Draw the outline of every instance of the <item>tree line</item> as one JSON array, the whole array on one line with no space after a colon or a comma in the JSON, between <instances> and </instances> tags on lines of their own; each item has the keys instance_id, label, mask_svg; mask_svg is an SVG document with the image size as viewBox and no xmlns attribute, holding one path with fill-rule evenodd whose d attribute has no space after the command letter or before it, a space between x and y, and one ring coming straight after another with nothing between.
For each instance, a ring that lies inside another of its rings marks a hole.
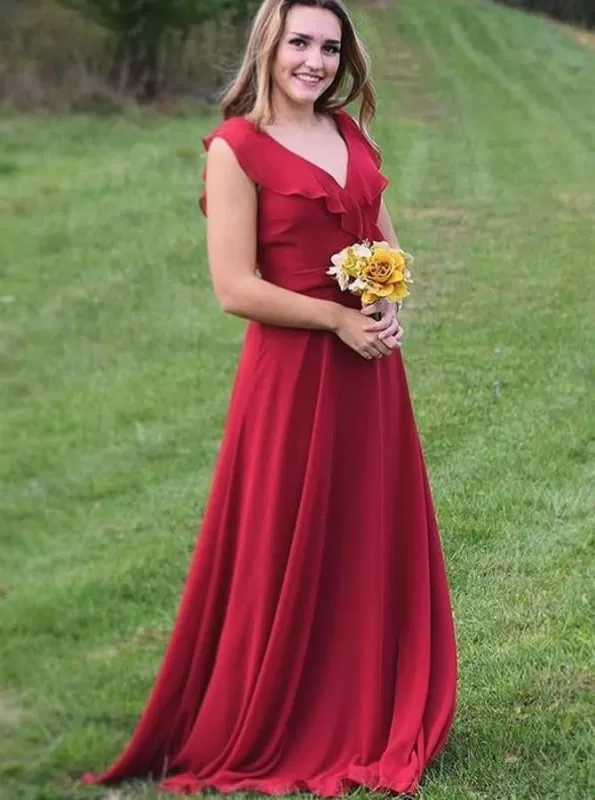
<instances>
[{"instance_id":1,"label":"tree line","mask_svg":"<svg viewBox=\"0 0 595 800\"><path fill-rule=\"evenodd\" d=\"M496 0L500 3L533 12L542 13L566 22L583 25L591 28L595 27L595 0Z\"/></svg>"},{"instance_id":2,"label":"tree line","mask_svg":"<svg viewBox=\"0 0 595 800\"><path fill-rule=\"evenodd\" d=\"M232 75L244 45L247 28L261 0L0 0L0 104L25 108L50 108L60 110L114 110L132 101L149 102L212 102ZM494 0L527 11L543 13L568 22L595 27L595 0ZM367 8L390 8L401 0L353 0Z\"/></svg>"}]
</instances>

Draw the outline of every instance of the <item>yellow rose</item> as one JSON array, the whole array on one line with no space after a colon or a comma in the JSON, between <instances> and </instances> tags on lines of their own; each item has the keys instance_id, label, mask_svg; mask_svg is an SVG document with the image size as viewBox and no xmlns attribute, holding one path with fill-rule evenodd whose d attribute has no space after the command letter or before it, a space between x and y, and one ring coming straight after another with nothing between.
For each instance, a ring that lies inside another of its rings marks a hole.
<instances>
[{"instance_id":1,"label":"yellow rose","mask_svg":"<svg viewBox=\"0 0 595 800\"><path fill-rule=\"evenodd\" d=\"M374 302L380 298L386 298L393 302L401 300L408 295L406 280L408 276L407 261L404 253L388 248L376 247L361 273L361 279L366 287L362 293L362 302L366 305Z\"/></svg>"}]
</instances>

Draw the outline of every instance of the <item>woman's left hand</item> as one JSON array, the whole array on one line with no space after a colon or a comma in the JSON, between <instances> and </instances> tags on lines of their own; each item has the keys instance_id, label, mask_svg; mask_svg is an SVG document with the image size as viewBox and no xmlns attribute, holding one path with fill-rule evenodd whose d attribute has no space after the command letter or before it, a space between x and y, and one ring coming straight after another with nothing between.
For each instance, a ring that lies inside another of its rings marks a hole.
<instances>
[{"instance_id":1,"label":"woman's left hand","mask_svg":"<svg viewBox=\"0 0 595 800\"><path fill-rule=\"evenodd\" d=\"M380 299L374 303L363 307L362 314L370 316L376 313L381 313L381 318L377 321L372 320L365 326L364 330L372 332L377 331L379 340L392 350L400 349L403 335L403 330L398 321L396 314L396 304L385 299Z\"/></svg>"}]
</instances>

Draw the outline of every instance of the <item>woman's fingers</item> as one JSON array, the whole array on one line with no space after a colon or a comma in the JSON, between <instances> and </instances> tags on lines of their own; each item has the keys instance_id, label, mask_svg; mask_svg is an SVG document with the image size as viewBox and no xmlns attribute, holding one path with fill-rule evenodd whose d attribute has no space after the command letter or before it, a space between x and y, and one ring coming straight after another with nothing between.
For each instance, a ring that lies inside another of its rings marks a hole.
<instances>
[{"instance_id":1,"label":"woman's fingers","mask_svg":"<svg viewBox=\"0 0 595 800\"><path fill-rule=\"evenodd\" d=\"M378 300L371 304L366 305L361 308L361 313L367 316L370 316L376 313L384 314L386 311L385 305L382 300Z\"/></svg>"},{"instance_id":2,"label":"woman's fingers","mask_svg":"<svg viewBox=\"0 0 595 800\"><path fill-rule=\"evenodd\" d=\"M381 299L372 304L363 307L361 311L362 315L369 316L375 314L381 314L380 320L370 320L364 327L365 332L378 332L386 330L393 322L395 318L395 305L387 300Z\"/></svg>"},{"instance_id":3,"label":"woman's fingers","mask_svg":"<svg viewBox=\"0 0 595 800\"><path fill-rule=\"evenodd\" d=\"M391 353L391 349L383 342L377 339L369 344L367 351L368 350L374 358L381 358Z\"/></svg>"},{"instance_id":4,"label":"woman's fingers","mask_svg":"<svg viewBox=\"0 0 595 800\"><path fill-rule=\"evenodd\" d=\"M401 348L403 335L403 330L399 325L397 331L392 335L381 340L379 336L375 343L374 341L369 349L374 359L388 355Z\"/></svg>"},{"instance_id":5,"label":"woman's fingers","mask_svg":"<svg viewBox=\"0 0 595 800\"><path fill-rule=\"evenodd\" d=\"M379 340L386 340L386 339L396 335L400 327L398 320L394 316L390 321L387 327L378 334Z\"/></svg>"},{"instance_id":6,"label":"woman's fingers","mask_svg":"<svg viewBox=\"0 0 595 800\"><path fill-rule=\"evenodd\" d=\"M391 337L384 342L390 349L390 353L401 348L401 338L395 337Z\"/></svg>"},{"instance_id":7,"label":"woman's fingers","mask_svg":"<svg viewBox=\"0 0 595 800\"><path fill-rule=\"evenodd\" d=\"M379 321L365 320L360 316L354 330L349 327L355 320L354 311L345 308L344 315L345 324L339 334L340 338L367 360L380 359L390 354L401 347L403 331L396 316L396 306L384 298L360 310L365 317L375 313L382 313L382 317ZM354 338L360 338L360 342L352 341L351 333L355 333L359 331Z\"/></svg>"},{"instance_id":8,"label":"woman's fingers","mask_svg":"<svg viewBox=\"0 0 595 800\"><path fill-rule=\"evenodd\" d=\"M398 329L393 338L397 345L397 348L401 346L404 333L404 330L400 325ZM393 344L389 344L385 341L391 348Z\"/></svg>"}]
</instances>

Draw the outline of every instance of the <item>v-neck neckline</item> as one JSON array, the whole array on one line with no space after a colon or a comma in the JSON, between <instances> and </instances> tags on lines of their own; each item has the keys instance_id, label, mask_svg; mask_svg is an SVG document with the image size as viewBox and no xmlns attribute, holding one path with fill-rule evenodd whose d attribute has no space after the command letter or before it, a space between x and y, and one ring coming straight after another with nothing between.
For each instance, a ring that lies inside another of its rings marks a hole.
<instances>
[{"instance_id":1,"label":"v-neck neckline","mask_svg":"<svg viewBox=\"0 0 595 800\"><path fill-rule=\"evenodd\" d=\"M323 175L342 191L346 191L350 181L352 156L349 140L341 121L341 113L330 113L335 124L338 134L345 144L347 159L344 184L341 184L330 172L309 159L293 150L282 143L268 132L262 130L258 131L282 150Z\"/></svg>"}]
</instances>

